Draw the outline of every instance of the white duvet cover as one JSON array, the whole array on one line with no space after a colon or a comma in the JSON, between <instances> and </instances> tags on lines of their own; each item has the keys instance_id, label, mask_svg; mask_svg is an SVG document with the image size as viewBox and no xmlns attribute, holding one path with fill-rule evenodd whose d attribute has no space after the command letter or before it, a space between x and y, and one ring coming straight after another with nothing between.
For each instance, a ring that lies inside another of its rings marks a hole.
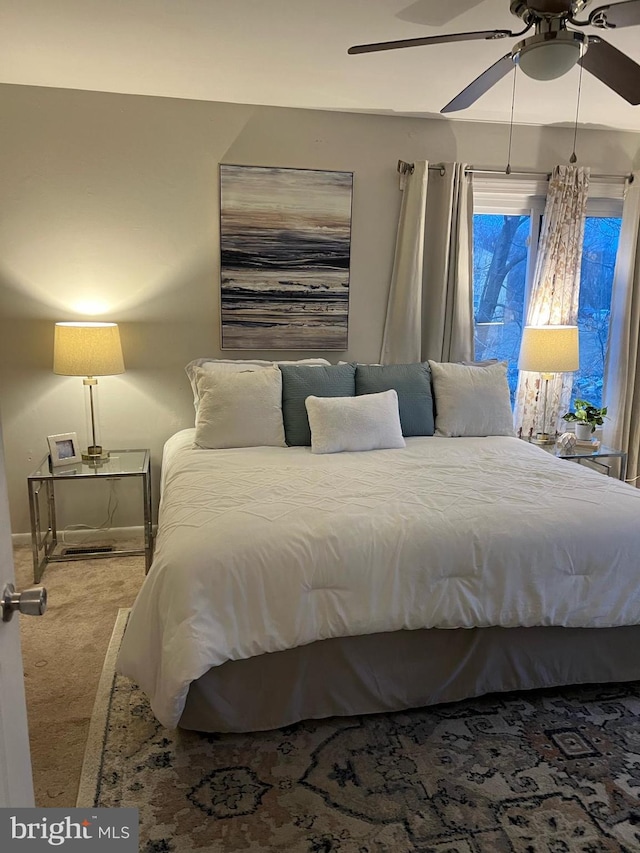
<instances>
[{"instance_id":1,"label":"white duvet cover","mask_svg":"<svg viewBox=\"0 0 640 853\"><path fill-rule=\"evenodd\" d=\"M303 645L320 639L406 629L545 625L599 627L640 623L640 491L515 438L409 438L405 449L312 456L309 448L192 449L194 430L185 430L172 437L165 446L159 528L153 565L136 600L120 651L118 668L143 687L160 722L171 727L179 721L189 684L214 665Z\"/></svg>"}]
</instances>

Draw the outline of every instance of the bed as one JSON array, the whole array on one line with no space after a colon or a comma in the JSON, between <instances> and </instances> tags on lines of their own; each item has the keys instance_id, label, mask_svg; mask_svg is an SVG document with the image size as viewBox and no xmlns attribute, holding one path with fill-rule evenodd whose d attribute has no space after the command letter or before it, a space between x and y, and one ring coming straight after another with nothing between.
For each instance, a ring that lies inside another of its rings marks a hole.
<instances>
[{"instance_id":1,"label":"bed","mask_svg":"<svg viewBox=\"0 0 640 853\"><path fill-rule=\"evenodd\" d=\"M208 450L195 449L193 428L171 436L164 449L159 526L153 564L133 608L119 656L118 669L138 683L148 695L154 712L162 724L208 731L247 731L277 728L303 719L404 709L492 692L579 683L640 679L640 594L638 590L640 492L628 485L551 454L516 437L409 437L403 449L314 455L308 447L251 447Z\"/></svg>"}]
</instances>

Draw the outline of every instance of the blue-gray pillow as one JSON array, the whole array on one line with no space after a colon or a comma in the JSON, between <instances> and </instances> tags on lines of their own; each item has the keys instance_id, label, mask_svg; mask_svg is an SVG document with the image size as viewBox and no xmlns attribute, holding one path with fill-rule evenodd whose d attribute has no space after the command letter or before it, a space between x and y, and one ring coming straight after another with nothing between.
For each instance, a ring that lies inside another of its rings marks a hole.
<instances>
[{"instance_id":1,"label":"blue-gray pillow","mask_svg":"<svg viewBox=\"0 0 640 853\"><path fill-rule=\"evenodd\" d=\"M356 365L356 395L377 393L393 389L397 392L400 418L403 436L433 436L435 430L433 401L431 387L431 372L428 363L414 363L410 364L384 365Z\"/></svg>"},{"instance_id":2,"label":"blue-gray pillow","mask_svg":"<svg viewBox=\"0 0 640 853\"><path fill-rule=\"evenodd\" d=\"M311 395L318 397L336 397L355 396L355 364L321 366L280 365L279 367L282 373L282 409L286 441L289 446L311 446L311 433L304 399Z\"/></svg>"}]
</instances>

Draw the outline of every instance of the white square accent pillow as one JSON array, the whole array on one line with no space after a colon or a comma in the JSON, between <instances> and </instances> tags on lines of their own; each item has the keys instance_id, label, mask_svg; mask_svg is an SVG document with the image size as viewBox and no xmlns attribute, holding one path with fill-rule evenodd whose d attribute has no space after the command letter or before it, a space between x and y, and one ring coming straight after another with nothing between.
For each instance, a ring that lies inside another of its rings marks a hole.
<instances>
[{"instance_id":1,"label":"white square accent pillow","mask_svg":"<svg viewBox=\"0 0 640 853\"><path fill-rule=\"evenodd\" d=\"M507 366L503 361L485 365L468 365L457 363L440 363L429 361L431 369L436 411L435 434L441 436L476 437L506 435L514 436L514 430L509 388L506 375Z\"/></svg>"},{"instance_id":2,"label":"white square accent pillow","mask_svg":"<svg viewBox=\"0 0 640 853\"><path fill-rule=\"evenodd\" d=\"M351 397L324 397L308 396L305 401L311 433L311 452L319 454L347 451L365 451L377 449L390 449L406 447L400 424L397 393L394 389L383 392Z\"/></svg>"},{"instance_id":3,"label":"white square accent pillow","mask_svg":"<svg viewBox=\"0 0 640 853\"><path fill-rule=\"evenodd\" d=\"M200 403L196 417L196 430L193 447L215 449L260 446L286 446L282 413L282 373L275 365L254 371L236 372L205 370L196 367L195 376Z\"/></svg>"}]
</instances>

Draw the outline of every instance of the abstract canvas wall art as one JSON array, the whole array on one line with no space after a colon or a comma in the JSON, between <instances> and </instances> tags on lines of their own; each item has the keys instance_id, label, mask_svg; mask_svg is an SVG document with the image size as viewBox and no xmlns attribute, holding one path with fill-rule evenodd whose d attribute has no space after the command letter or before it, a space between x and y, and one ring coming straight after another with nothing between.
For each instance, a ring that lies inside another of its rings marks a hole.
<instances>
[{"instance_id":1,"label":"abstract canvas wall art","mask_svg":"<svg viewBox=\"0 0 640 853\"><path fill-rule=\"evenodd\" d=\"M223 349L345 350L347 346L349 294L351 211L353 173L286 168L220 165L221 320Z\"/></svg>"}]
</instances>

